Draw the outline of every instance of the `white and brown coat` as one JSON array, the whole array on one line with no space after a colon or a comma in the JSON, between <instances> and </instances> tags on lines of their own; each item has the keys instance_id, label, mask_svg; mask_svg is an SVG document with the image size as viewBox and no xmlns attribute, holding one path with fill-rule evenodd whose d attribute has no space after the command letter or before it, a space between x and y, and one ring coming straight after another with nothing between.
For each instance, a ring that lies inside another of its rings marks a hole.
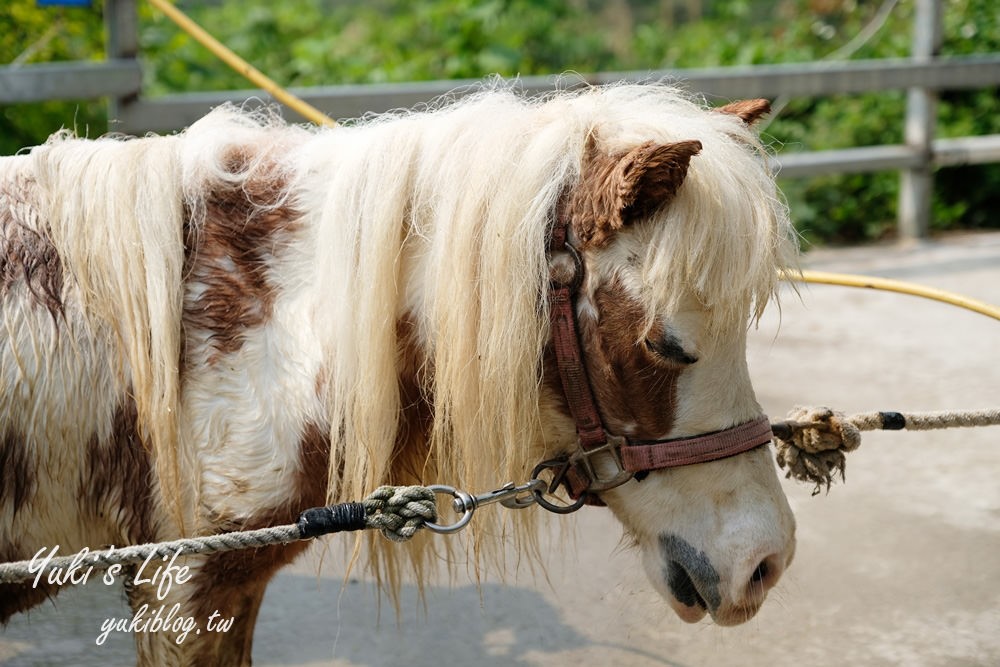
<instances>
[{"instance_id":1,"label":"white and brown coat","mask_svg":"<svg viewBox=\"0 0 1000 667\"><path fill-rule=\"evenodd\" d=\"M574 433L548 362L546 235L553 215L566 215L587 269L577 309L592 380L607 427L641 437L681 436L723 428L758 414L742 350L748 316L762 308L774 288L775 270L791 258L788 224L758 142L746 126L767 109L756 101L711 112L663 86L616 86L531 101L504 90L488 91L430 113L403 113L332 130L310 131L228 108L217 110L179 136L85 141L61 135L28 154L0 160L0 561L29 558L43 545L65 552L291 522L301 509L331 500L358 499L379 484L444 481L474 490L525 477L535 463L571 447ZM650 563L667 556L668 533L712 555L714 544L692 512L760 514L752 534L767 537L746 559L773 553L779 571L791 557L793 525L767 453L756 451L726 461L659 473L606 495ZM236 619L232 632L174 642L165 635L137 635L140 662L147 664L247 664L257 608L270 576L303 548L291 545L190 560L195 580L172 593L190 615L205 617L214 610ZM681 600L674 607L729 623L746 620L763 598L723 592L714 600ZM0 622L56 593L54 587L0 586ZM481 557L499 548L504 525L479 524L469 546ZM375 549L370 564L390 589L403 576L394 556ZM654 583L677 601L665 564L649 566ZM431 541L423 539L411 551L417 573ZM142 586L130 590L135 606L152 597ZM515 532L530 541L530 519Z\"/></svg>"}]
</instances>

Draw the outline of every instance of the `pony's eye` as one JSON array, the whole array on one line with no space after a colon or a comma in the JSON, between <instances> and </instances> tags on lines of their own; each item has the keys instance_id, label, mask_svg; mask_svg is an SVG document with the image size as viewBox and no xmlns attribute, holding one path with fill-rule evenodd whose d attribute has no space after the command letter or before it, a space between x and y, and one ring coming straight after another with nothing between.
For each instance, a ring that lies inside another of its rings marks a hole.
<instances>
[{"instance_id":1,"label":"pony's eye","mask_svg":"<svg viewBox=\"0 0 1000 667\"><path fill-rule=\"evenodd\" d=\"M658 357L670 362L685 365L689 365L698 361L697 357L686 352L677 339L672 336L666 336L659 339L645 339L645 345L648 350Z\"/></svg>"}]
</instances>

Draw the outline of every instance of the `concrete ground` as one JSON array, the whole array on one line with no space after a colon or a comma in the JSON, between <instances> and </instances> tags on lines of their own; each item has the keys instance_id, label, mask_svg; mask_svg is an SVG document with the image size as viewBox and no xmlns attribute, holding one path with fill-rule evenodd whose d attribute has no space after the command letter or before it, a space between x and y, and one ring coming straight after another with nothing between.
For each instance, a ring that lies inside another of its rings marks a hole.
<instances>
[{"instance_id":1,"label":"concrete ground","mask_svg":"<svg viewBox=\"0 0 1000 667\"><path fill-rule=\"evenodd\" d=\"M280 574L269 589L257 628L254 664L267 666L406 667L612 664L622 667L737 665L778 667L1000 665L1000 427L915 433L866 433L861 449L848 457L847 482L813 498L810 485L784 482L798 521L797 558L756 618L741 627L723 629L704 621L694 626L681 623L649 587L635 554L619 547L620 528L605 509L587 509L571 517L548 520L553 533L572 525L576 540L554 540L546 576L524 574L505 583L488 582L479 588L467 581L428 589L425 608L411 586L403 591L403 612L398 623L389 604L380 613L372 584L364 579L341 586L342 568L332 552L317 577L315 562L304 562ZM781 418L794 405L827 405L848 413L876 410L913 411L994 407L1000 404L1000 321L910 296L818 285L801 289L801 300L785 289L781 311L772 308L750 339L751 372L763 407L772 418ZM117 591L100 585L71 590L0 631L0 665L127 665L134 659L129 636L112 636L102 647L94 644L103 618L126 614ZM813 251L806 258L808 268L885 276L949 289L1000 305L1000 234L973 234L905 247L889 246Z\"/></svg>"}]
</instances>

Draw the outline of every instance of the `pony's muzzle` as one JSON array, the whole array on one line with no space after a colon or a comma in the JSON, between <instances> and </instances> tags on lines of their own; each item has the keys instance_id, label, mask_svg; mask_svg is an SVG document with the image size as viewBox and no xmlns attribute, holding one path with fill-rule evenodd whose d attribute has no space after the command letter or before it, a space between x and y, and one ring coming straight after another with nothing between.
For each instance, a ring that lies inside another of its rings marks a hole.
<instances>
[{"instance_id":1,"label":"pony's muzzle","mask_svg":"<svg viewBox=\"0 0 1000 667\"><path fill-rule=\"evenodd\" d=\"M764 601L769 590L776 585L792 558L792 550L781 550L757 552L752 556L737 560L729 570L718 570L703 551L696 550L679 537L669 535L660 537L661 552L664 558L662 575L667 585L671 606L682 620L694 623L709 613L716 623L723 626L736 625L747 621L755 615Z\"/></svg>"}]
</instances>

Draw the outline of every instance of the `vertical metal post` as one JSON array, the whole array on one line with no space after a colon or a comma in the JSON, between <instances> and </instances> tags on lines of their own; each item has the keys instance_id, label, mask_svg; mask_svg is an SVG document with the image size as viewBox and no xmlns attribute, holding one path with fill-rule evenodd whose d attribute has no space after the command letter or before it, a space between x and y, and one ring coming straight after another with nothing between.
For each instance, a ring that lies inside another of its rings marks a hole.
<instances>
[{"instance_id":1,"label":"vertical metal post","mask_svg":"<svg viewBox=\"0 0 1000 667\"><path fill-rule=\"evenodd\" d=\"M136 0L106 0L104 6L105 40L106 59L136 59L138 51L138 24L136 4ZM135 96L119 98L109 98L108 111L108 129L112 130L120 117L122 108L134 100Z\"/></svg>"},{"instance_id":2,"label":"vertical metal post","mask_svg":"<svg viewBox=\"0 0 1000 667\"><path fill-rule=\"evenodd\" d=\"M905 240L926 237L930 228L933 185L933 143L936 125L937 92L922 88L909 88L908 92L904 136L906 144L921 156L921 165L901 172L898 218L900 237ZM942 4L940 0L917 0L912 48L912 59L917 62L929 62L939 53L942 35Z\"/></svg>"}]
</instances>

